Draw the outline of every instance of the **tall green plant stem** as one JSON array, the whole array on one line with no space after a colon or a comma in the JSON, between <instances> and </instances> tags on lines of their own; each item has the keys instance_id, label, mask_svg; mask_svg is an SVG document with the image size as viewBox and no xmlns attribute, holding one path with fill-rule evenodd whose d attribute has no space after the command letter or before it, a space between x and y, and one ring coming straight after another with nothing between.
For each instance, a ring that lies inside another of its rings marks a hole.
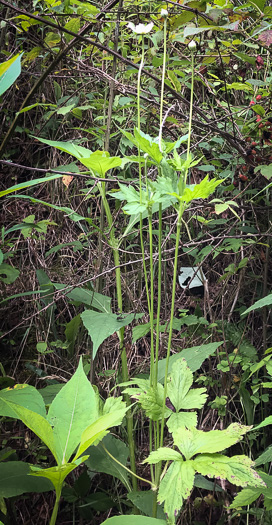
<instances>
[{"instance_id":1,"label":"tall green plant stem","mask_svg":"<svg viewBox=\"0 0 272 525\"><path fill-rule=\"evenodd\" d=\"M172 288L171 313L170 316L169 331L167 351L166 362L164 385L164 399L161 426L160 446L163 446L164 423L165 407L165 403L167 392L167 380L170 354L172 339L173 325L175 301L175 295L177 275L179 245L182 221L182 218L186 205L181 199L179 203L177 223L175 251L174 264L174 270ZM191 58L191 87L190 106L188 135L187 152L187 161L189 164L190 154L190 144L192 125L193 94L194 86L194 56L192 51ZM185 173L180 175L180 179L181 183L179 187L181 197L186 185L188 173L188 164Z\"/></svg>"},{"instance_id":2,"label":"tall green plant stem","mask_svg":"<svg viewBox=\"0 0 272 525\"><path fill-rule=\"evenodd\" d=\"M110 244L112 249L115 267L116 290L117 294L117 302L119 311L122 312L123 305L122 296L121 274L119 253L118 248L118 240L116 239L112 216L106 194L106 185L104 181L99 185L99 189L107 219L110 232ZM131 469L134 474L136 474L135 447L133 433L133 418L131 408L127 412L126 421L130 459ZM118 333L120 343L121 359L121 365L122 381L126 383L129 379L129 376L126 351L124 341L124 327L122 327ZM133 489L137 491L137 479L133 475L132 480ZM129 396L125 394L125 400L128 406L131 404Z\"/></svg>"},{"instance_id":3,"label":"tall green plant stem","mask_svg":"<svg viewBox=\"0 0 272 525\"><path fill-rule=\"evenodd\" d=\"M59 507L60 500L62 488L63 483L62 485L56 488L56 498L54 506L49 525L55 525L56 523L57 516Z\"/></svg>"}]
</instances>

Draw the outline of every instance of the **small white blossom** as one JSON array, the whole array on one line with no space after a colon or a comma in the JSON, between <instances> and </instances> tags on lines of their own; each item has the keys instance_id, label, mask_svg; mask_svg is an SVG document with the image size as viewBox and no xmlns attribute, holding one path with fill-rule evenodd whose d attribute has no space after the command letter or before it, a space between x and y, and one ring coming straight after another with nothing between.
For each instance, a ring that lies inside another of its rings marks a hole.
<instances>
[{"instance_id":1,"label":"small white blossom","mask_svg":"<svg viewBox=\"0 0 272 525\"><path fill-rule=\"evenodd\" d=\"M167 17L168 15L168 11L165 9L161 9L161 16L163 17Z\"/></svg>"},{"instance_id":2,"label":"small white blossom","mask_svg":"<svg viewBox=\"0 0 272 525\"><path fill-rule=\"evenodd\" d=\"M127 27L137 34L146 34L150 33L153 27L153 22L151 22L148 24L147 25L141 24L136 25L131 22L130 21L127 25Z\"/></svg>"},{"instance_id":3,"label":"small white blossom","mask_svg":"<svg viewBox=\"0 0 272 525\"><path fill-rule=\"evenodd\" d=\"M196 48L196 43L193 39L188 45L188 47L191 51L192 50Z\"/></svg>"}]
</instances>

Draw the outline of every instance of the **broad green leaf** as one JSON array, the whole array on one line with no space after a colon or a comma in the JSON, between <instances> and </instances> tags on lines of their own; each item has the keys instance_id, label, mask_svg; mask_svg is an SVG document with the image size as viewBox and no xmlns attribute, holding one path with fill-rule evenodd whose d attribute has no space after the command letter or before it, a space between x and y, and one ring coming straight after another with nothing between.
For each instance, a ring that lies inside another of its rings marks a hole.
<instances>
[{"instance_id":1,"label":"broad green leaf","mask_svg":"<svg viewBox=\"0 0 272 525\"><path fill-rule=\"evenodd\" d=\"M150 490L146 491L130 491L127 496L128 498L133 504L136 507L144 514L151 517L153 515L154 503L154 491ZM165 519L165 515L163 511L161 506L157 505L157 517L160 519Z\"/></svg>"},{"instance_id":2,"label":"broad green leaf","mask_svg":"<svg viewBox=\"0 0 272 525\"><path fill-rule=\"evenodd\" d=\"M233 55L245 62L251 63L253 67L254 65L255 67L256 61L255 57L253 57L248 54L240 52L234 52Z\"/></svg>"},{"instance_id":3,"label":"broad green leaf","mask_svg":"<svg viewBox=\"0 0 272 525\"><path fill-rule=\"evenodd\" d=\"M182 506L184 500L188 498L193 487L195 472L191 461L174 461L170 466L167 471L160 484L158 495L158 503L160 504L164 502L164 510L168 517L170 524L174 524L176 520L175 519Z\"/></svg>"},{"instance_id":4,"label":"broad green leaf","mask_svg":"<svg viewBox=\"0 0 272 525\"><path fill-rule=\"evenodd\" d=\"M80 18L72 18L65 24L64 28L69 30L75 33L78 33L80 28ZM74 37L71 35L67 33L64 33L64 37L66 41L66 42L70 42Z\"/></svg>"},{"instance_id":5,"label":"broad green leaf","mask_svg":"<svg viewBox=\"0 0 272 525\"><path fill-rule=\"evenodd\" d=\"M242 317L246 315L250 312L256 309L272 305L272 294L270 294L261 299L256 302L250 307L241 314Z\"/></svg>"},{"instance_id":6,"label":"broad green leaf","mask_svg":"<svg viewBox=\"0 0 272 525\"><path fill-rule=\"evenodd\" d=\"M202 364L210 355L214 354L218 347L222 345L223 341L211 343L193 347L185 349L180 352L170 356L169 363L168 373L170 373L173 368L177 360L184 358L188 366L193 373L200 368ZM158 381L163 382L165 377L166 359L161 359L158 364Z\"/></svg>"},{"instance_id":7,"label":"broad green leaf","mask_svg":"<svg viewBox=\"0 0 272 525\"><path fill-rule=\"evenodd\" d=\"M22 189L37 185L38 184L46 183L53 180L63 177L64 176L60 174L56 174L47 177L36 179L29 181L17 184L7 189L0 192L0 197L2 197L6 195Z\"/></svg>"},{"instance_id":8,"label":"broad green leaf","mask_svg":"<svg viewBox=\"0 0 272 525\"><path fill-rule=\"evenodd\" d=\"M23 108L18 112L17 111L17 115L24 113L25 113L36 107L43 107L48 108L48 107L52 108L56 108L56 105L54 104L49 104L35 103L28 106L26 106Z\"/></svg>"},{"instance_id":9,"label":"broad green leaf","mask_svg":"<svg viewBox=\"0 0 272 525\"><path fill-rule=\"evenodd\" d=\"M238 82L234 82L231 84L227 84L227 88L229 89L233 89L237 91L240 91L253 92L253 88L249 85L246 83Z\"/></svg>"},{"instance_id":10,"label":"broad green leaf","mask_svg":"<svg viewBox=\"0 0 272 525\"><path fill-rule=\"evenodd\" d=\"M46 416L45 404L41 395L35 387L25 384L17 384L12 388L8 388L0 391L0 412L1 416L5 416L15 418L17 418L16 411L15 413L12 407L5 402L14 403L17 405L28 409L36 413L45 418Z\"/></svg>"},{"instance_id":11,"label":"broad green leaf","mask_svg":"<svg viewBox=\"0 0 272 525\"><path fill-rule=\"evenodd\" d=\"M179 432L180 427L185 427L189 429L192 428L196 427L197 423L197 413L193 411L189 412L186 412L182 411L184 412L172 413L172 414L168 420L167 423L168 430L173 434L176 432Z\"/></svg>"},{"instance_id":12,"label":"broad green leaf","mask_svg":"<svg viewBox=\"0 0 272 525\"><path fill-rule=\"evenodd\" d=\"M174 434L174 442L186 459L190 459L195 455L201 453L213 453L221 451L233 445L242 439L243 435L250 430L251 427L243 426L237 423L232 423L226 430L214 430L207 432L202 431L194 428L190 429L182 429Z\"/></svg>"},{"instance_id":13,"label":"broad green leaf","mask_svg":"<svg viewBox=\"0 0 272 525\"><path fill-rule=\"evenodd\" d=\"M125 394L129 394L132 398L137 400L141 405L147 416L154 421L159 421L162 417L163 411L164 395L164 391L163 386L159 383L153 387L150 385L150 380L140 379L136 379L126 383L123 383L119 386L129 386L122 392ZM167 417L171 414L170 410L166 409L165 417ZM134 388L130 385L136 384L139 388Z\"/></svg>"},{"instance_id":14,"label":"broad green leaf","mask_svg":"<svg viewBox=\"0 0 272 525\"><path fill-rule=\"evenodd\" d=\"M148 154L155 162L159 164L163 157L162 153L160 151L158 142L151 138L151 137L140 130L140 131L136 128L134 128L134 135L138 145L139 146L141 150Z\"/></svg>"},{"instance_id":15,"label":"broad green leaf","mask_svg":"<svg viewBox=\"0 0 272 525\"><path fill-rule=\"evenodd\" d=\"M14 198L26 199L30 200L33 204L41 204L48 207L64 213L74 222L78 222L81 220L88 221L86 222L91 222L91 218L81 216L72 209L68 207L64 207L55 205L30 196L18 194L19 195L10 196ZM44 181L45 182L47 181L47 177ZM48 253L48 251L46 255L47 257ZM59 176L62 177L62 175Z\"/></svg>"},{"instance_id":16,"label":"broad green leaf","mask_svg":"<svg viewBox=\"0 0 272 525\"><path fill-rule=\"evenodd\" d=\"M178 92L182 91L181 90L181 84L174 72L172 70L168 70L167 73L167 75L169 79L174 87L174 89Z\"/></svg>"},{"instance_id":17,"label":"broad green leaf","mask_svg":"<svg viewBox=\"0 0 272 525\"><path fill-rule=\"evenodd\" d=\"M74 375L55 397L49 409L47 419L53 427L53 433L58 460L58 464L64 464L68 462L75 449L80 442L82 433L89 425L93 421L97 419L98 413L97 397L93 389L84 372L81 359Z\"/></svg>"},{"instance_id":18,"label":"broad green leaf","mask_svg":"<svg viewBox=\"0 0 272 525\"><path fill-rule=\"evenodd\" d=\"M21 58L23 53L16 55L10 59L5 62L0 64L0 96L12 85L21 73Z\"/></svg>"},{"instance_id":19,"label":"broad green leaf","mask_svg":"<svg viewBox=\"0 0 272 525\"><path fill-rule=\"evenodd\" d=\"M82 453L97 440L101 441L108 432L109 428L120 425L127 410L127 409L124 403L124 408L104 415L100 417L93 423L86 428L83 433L81 437L81 441L77 452L75 456L74 461L81 456Z\"/></svg>"},{"instance_id":20,"label":"broad green leaf","mask_svg":"<svg viewBox=\"0 0 272 525\"><path fill-rule=\"evenodd\" d=\"M73 104L71 104L66 106L60 107L62 108L57 109L56 113L60 115L67 115L65 114L70 113L75 106L74 102Z\"/></svg>"},{"instance_id":21,"label":"broad green leaf","mask_svg":"<svg viewBox=\"0 0 272 525\"><path fill-rule=\"evenodd\" d=\"M130 489L130 483L128 474L126 470L109 456L108 452L123 465L126 466L129 453L129 450L126 444L109 433L103 440L104 441L100 443L95 447L91 447L86 450L86 454L90 455L86 463L87 467L92 471L105 473L120 480L129 491ZM106 451L104 447L108 450Z\"/></svg>"},{"instance_id":22,"label":"broad green leaf","mask_svg":"<svg viewBox=\"0 0 272 525\"><path fill-rule=\"evenodd\" d=\"M157 451L152 451L149 455L143 462L143 463L154 464L164 461L174 461L183 462L183 460L181 454L177 451L173 449L165 447L161 447L156 450Z\"/></svg>"},{"instance_id":23,"label":"broad green leaf","mask_svg":"<svg viewBox=\"0 0 272 525\"><path fill-rule=\"evenodd\" d=\"M45 405L50 405L55 397L63 387L64 385L65 384L55 383L57 384L52 384L45 387L39 390L39 391L43 398Z\"/></svg>"},{"instance_id":24,"label":"broad green leaf","mask_svg":"<svg viewBox=\"0 0 272 525\"><path fill-rule=\"evenodd\" d=\"M95 358L98 349L104 340L114 333L119 331L123 327L127 326L135 319L141 318L144 314L128 314L123 316L111 313L102 313L89 310L85 310L81 315L82 320L84 325L88 332L92 340L93 344L93 358Z\"/></svg>"},{"instance_id":25,"label":"broad green leaf","mask_svg":"<svg viewBox=\"0 0 272 525\"><path fill-rule=\"evenodd\" d=\"M252 429L252 430L256 430L272 424L272 416L269 416L265 418L260 424L253 428Z\"/></svg>"},{"instance_id":26,"label":"broad green leaf","mask_svg":"<svg viewBox=\"0 0 272 525\"><path fill-rule=\"evenodd\" d=\"M255 460L255 466L257 466L270 462L272 462L272 446L270 446Z\"/></svg>"},{"instance_id":27,"label":"broad green leaf","mask_svg":"<svg viewBox=\"0 0 272 525\"><path fill-rule=\"evenodd\" d=\"M256 488L261 487L266 487L266 485L257 472L253 469L254 463L249 457L241 455L229 457L219 454L203 454L192 461L195 470L205 476L226 479L233 484L244 487L251 486Z\"/></svg>"},{"instance_id":28,"label":"broad green leaf","mask_svg":"<svg viewBox=\"0 0 272 525\"><path fill-rule=\"evenodd\" d=\"M56 490L59 490L68 474L74 470L78 465L74 463L70 463L66 464L62 464L64 465L49 468L32 471L31 476L36 477L42 477L46 478L51 481L51 482L54 486Z\"/></svg>"},{"instance_id":29,"label":"broad green leaf","mask_svg":"<svg viewBox=\"0 0 272 525\"><path fill-rule=\"evenodd\" d=\"M91 154L92 156L92 151L88 150L88 149L81 146L72 142L53 141L51 140L43 139L39 137L33 137L43 143L55 148L59 150L67 153L73 156L79 160L81 160L81 158L88 158Z\"/></svg>"},{"instance_id":30,"label":"broad green leaf","mask_svg":"<svg viewBox=\"0 0 272 525\"><path fill-rule=\"evenodd\" d=\"M207 490L211 492L215 491L216 492L224 492L224 489L213 481L210 481L208 480L200 474L196 474L195 477L194 482L194 486L198 488L201 488Z\"/></svg>"},{"instance_id":31,"label":"broad green leaf","mask_svg":"<svg viewBox=\"0 0 272 525\"><path fill-rule=\"evenodd\" d=\"M238 493L231 504L230 504L229 508L234 509L238 509L242 507L243 506L247 506L254 502L262 494L262 490L257 488L253 488L249 487L250 488L245 488Z\"/></svg>"},{"instance_id":32,"label":"broad green leaf","mask_svg":"<svg viewBox=\"0 0 272 525\"><path fill-rule=\"evenodd\" d=\"M67 346L67 351L69 356L73 356L74 352L75 343L79 333L79 330L81 323L80 313L74 317L66 324L65 333L66 340L69 344L68 348Z\"/></svg>"},{"instance_id":33,"label":"broad green leaf","mask_svg":"<svg viewBox=\"0 0 272 525\"><path fill-rule=\"evenodd\" d=\"M205 388L202 388L189 391L193 382L193 375L185 360L182 358L176 362L176 365L168 377L167 384L167 393L177 412L181 409L201 408L205 402L207 397Z\"/></svg>"},{"instance_id":34,"label":"broad green leaf","mask_svg":"<svg viewBox=\"0 0 272 525\"><path fill-rule=\"evenodd\" d=\"M33 492L38 493L53 490L52 483L44 479L35 480L28 474L31 472L29 464L19 461L0 462L0 498L8 498L20 495L29 492Z\"/></svg>"},{"instance_id":35,"label":"broad green leaf","mask_svg":"<svg viewBox=\"0 0 272 525\"><path fill-rule=\"evenodd\" d=\"M188 203L195 199L205 199L211 195L214 191L218 185L222 183L222 180L211 179L209 182L207 175L199 184L193 185L185 188L184 192L180 199Z\"/></svg>"},{"instance_id":36,"label":"broad green leaf","mask_svg":"<svg viewBox=\"0 0 272 525\"><path fill-rule=\"evenodd\" d=\"M0 263L0 281L4 282L6 284L11 284L16 280L20 273L20 271L12 266L6 263L2 263L1 265Z\"/></svg>"},{"instance_id":37,"label":"broad green leaf","mask_svg":"<svg viewBox=\"0 0 272 525\"><path fill-rule=\"evenodd\" d=\"M103 151L98 151L93 153L87 158L79 158L80 162L89 169L95 171L102 177L104 177L107 171L116 167L121 166L123 160L119 157L113 157L103 156Z\"/></svg>"},{"instance_id":38,"label":"broad green leaf","mask_svg":"<svg viewBox=\"0 0 272 525\"><path fill-rule=\"evenodd\" d=\"M104 313L111 313L111 298L109 297L89 289L76 287L69 291L67 290L67 286L59 283L54 283L54 287L58 290L64 290L68 298L74 301L85 304L94 308Z\"/></svg>"},{"instance_id":39,"label":"broad green leaf","mask_svg":"<svg viewBox=\"0 0 272 525\"><path fill-rule=\"evenodd\" d=\"M118 516L112 517L104 521L101 525L165 525L165 520L158 519L144 516L134 515L121 515L123 516Z\"/></svg>"},{"instance_id":40,"label":"broad green leaf","mask_svg":"<svg viewBox=\"0 0 272 525\"><path fill-rule=\"evenodd\" d=\"M10 403L6 401L6 402L14 412L17 418L19 419L31 430L40 438L51 451L54 456L56 460L58 460L54 442L53 430L51 426L47 420L39 414L18 405L14 403Z\"/></svg>"},{"instance_id":41,"label":"broad green leaf","mask_svg":"<svg viewBox=\"0 0 272 525\"><path fill-rule=\"evenodd\" d=\"M208 25L210 26L202 27L198 27L188 26L184 28L184 37L186 37L194 35L201 33L205 31L212 31L217 30L221 31L225 29L224 28L223 26L216 26Z\"/></svg>"}]
</instances>

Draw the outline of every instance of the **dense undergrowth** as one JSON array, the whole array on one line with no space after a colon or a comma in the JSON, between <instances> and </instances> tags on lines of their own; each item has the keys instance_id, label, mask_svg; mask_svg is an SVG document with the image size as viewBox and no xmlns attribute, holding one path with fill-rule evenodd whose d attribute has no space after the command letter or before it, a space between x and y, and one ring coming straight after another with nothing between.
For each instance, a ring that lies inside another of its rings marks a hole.
<instances>
[{"instance_id":1,"label":"dense undergrowth","mask_svg":"<svg viewBox=\"0 0 272 525\"><path fill-rule=\"evenodd\" d=\"M272 7L263 0L250 0L245 4L227 0L174 2L113 0L108 4L67 0L37 0L21 2L0 1L1 180L0 184L2 237L0 251L1 320L0 389L1 442L0 457L0 523L7 525L24 523L132 525L191 524L272 524L271 431L272 346L271 337L271 216L272 138L271 79Z\"/></svg>"}]
</instances>

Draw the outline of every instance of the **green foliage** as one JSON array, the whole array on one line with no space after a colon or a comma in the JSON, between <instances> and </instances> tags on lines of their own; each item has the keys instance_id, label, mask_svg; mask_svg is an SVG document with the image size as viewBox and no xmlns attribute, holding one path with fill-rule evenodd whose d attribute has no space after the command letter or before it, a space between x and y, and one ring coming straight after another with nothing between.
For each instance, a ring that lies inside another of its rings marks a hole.
<instances>
[{"instance_id":1,"label":"green foliage","mask_svg":"<svg viewBox=\"0 0 272 525\"><path fill-rule=\"evenodd\" d=\"M16 80L19 76L21 72L21 61L22 53L14 56L5 62L0 64L0 95L2 95Z\"/></svg>"},{"instance_id":2,"label":"green foliage","mask_svg":"<svg viewBox=\"0 0 272 525\"><path fill-rule=\"evenodd\" d=\"M238 510L233 518L240 523L247 511L247 523L267 522L272 509L271 480L267 473L255 472L251 457L257 457L256 466L272 461L268 428L272 420L268 412L272 375L270 311L271 301L270 255L271 121L271 81L268 50L272 42L271 7L258 0L239 6L219 0L211 4L201 1L161 6L161 2L135 2L118 11L116 2L97 7L79 0L34 0L30 6L2 5L1 44L0 89L2 100L3 141L0 147L4 175L0 195L3 199L3 224L0 256L3 320L0 388L0 410L4 426L12 426L6 441L16 440L16 453L4 443L0 456L0 497L15 497L31 490L41 491L56 489L56 502L49 525L55 525L61 492L68 473L76 485L64 487L65 512L73 514L73 519L115 524L146 525L174 522L194 486L213 492L223 490L203 477L218 478L243 487L229 508ZM201 429L205 428L209 408L203 408L208 395L210 408L218 413L223 430L199 431L197 410L201 410ZM12 418L21 420L42 441L32 440L22 447ZM204 518L200 515L209 498L203 498L200 509L191 501L183 519L197 524ZM150 474L140 467L141 482L151 484L152 491L137 490L137 461L149 454ZM200 279L204 297L197 297L188 274L179 279L179 267L192 269ZM103 404L98 390L108 391L119 384L125 399L109 397ZM16 373L30 383L42 380L47 386L39 391L29 385L14 385ZM78 355L85 356L66 385L58 381L74 368ZM136 400L149 421L142 422L137 403L129 409L129 396ZM114 512L129 513L107 519L103 513L114 507ZM241 512L239 508L253 504L262 495L265 509L259 504ZM108 429L121 425L126 414L125 425L112 437ZM17 461L19 456L36 459L37 465ZM106 485L97 472L113 477L115 481ZM6 506L1 500L0 518L5 522ZM46 447L51 451L55 464L42 453ZM97 385L94 389L85 376L90 372ZM13 98L4 92L15 82ZM84 462L86 467L77 478L76 468ZM88 493L94 476L96 493ZM105 351L102 343L115 334ZM194 388L194 379L208 388ZM235 445L228 458L224 450ZM209 521L214 521L212 500ZM144 325L136 323L144 315ZM247 440L237 445L247 432ZM262 316L254 311L263 307Z\"/></svg>"},{"instance_id":3,"label":"green foliage","mask_svg":"<svg viewBox=\"0 0 272 525\"><path fill-rule=\"evenodd\" d=\"M87 379L83 370L82 361L80 361L77 371L61 390L57 394L51 403L47 414L42 396L32 387L25 385L20 385L14 389L7 389L1 392L0 415L18 418L42 440L51 451L57 462L57 466L44 469L33 469L32 476L44 477L51 481L55 488L57 496L57 507L63 483L68 474L89 457L81 455L89 446L101 440L107 433L109 427L120 425L127 409L122 401L113 398L112 402L107 401L101 413L99 406L99 400L97 395ZM68 462L78 446L78 450L72 461ZM20 395L21 391L25 395ZM56 506L55 518L57 510Z\"/></svg>"},{"instance_id":4,"label":"green foliage","mask_svg":"<svg viewBox=\"0 0 272 525\"><path fill-rule=\"evenodd\" d=\"M174 461L167 470L160 485L158 495L158 502L164 502L164 511L168 516L170 524L175 523L175 519L184 501L190 494L193 487L195 474L197 472L205 476L226 479L235 484L244 487L251 486L262 489L266 484L253 468L254 462L245 456L228 457L217 453L231 446L241 439L250 428L236 424L232 424L226 430L205 432L193 428L189 430L183 427L178 428L173 432L174 444L180 452L165 447L151 453L144 462L155 464L162 461Z\"/></svg>"}]
</instances>

